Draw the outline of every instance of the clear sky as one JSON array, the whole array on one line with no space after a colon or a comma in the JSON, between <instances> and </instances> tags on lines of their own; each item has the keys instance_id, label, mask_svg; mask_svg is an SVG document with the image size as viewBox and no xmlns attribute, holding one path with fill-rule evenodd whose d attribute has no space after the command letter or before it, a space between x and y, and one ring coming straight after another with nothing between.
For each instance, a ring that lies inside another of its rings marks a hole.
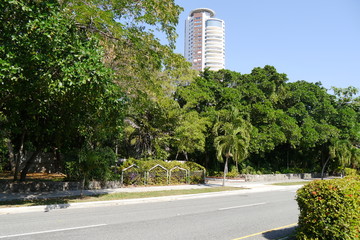
<instances>
[{"instance_id":1,"label":"clear sky","mask_svg":"<svg viewBox=\"0 0 360 240\"><path fill-rule=\"evenodd\" d=\"M344 88L350 86L360 88L360 0L174 0L186 10L181 14L177 28L178 38L175 52L183 54L184 48L184 30L185 20L191 10L198 8L209 8L217 12L215 17L225 20L226 28L226 69L242 73L250 73L253 68L268 65L274 66L278 72L287 74L290 81L304 80L308 82L321 82L327 90L332 86Z\"/></svg>"}]
</instances>

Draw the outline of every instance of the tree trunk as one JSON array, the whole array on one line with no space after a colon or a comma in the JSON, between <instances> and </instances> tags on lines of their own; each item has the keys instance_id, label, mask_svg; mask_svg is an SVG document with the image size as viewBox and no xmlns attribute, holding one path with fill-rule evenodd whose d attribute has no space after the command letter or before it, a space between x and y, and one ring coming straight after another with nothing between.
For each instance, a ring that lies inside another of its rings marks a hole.
<instances>
[{"instance_id":1,"label":"tree trunk","mask_svg":"<svg viewBox=\"0 0 360 240\"><path fill-rule=\"evenodd\" d=\"M289 150L287 150L287 170L289 170Z\"/></svg>"},{"instance_id":2,"label":"tree trunk","mask_svg":"<svg viewBox=\"0 0 360 240\"><path fill-rule=\"evenodd\" d=\"M10 139L9 138L6 142L9 154L9 159L11 171L13 174L15 171L15 169L16 161L13 147Z\"/></svg>"},{"instance_id":3,"label":"tree trunk","mask_svg":"<svg viewBox=\"0 0 360 240\"><path fill-rule=\"evenodd\" d=\"M209 161L209 155L207 154L205 154L205 168L208 169Z\"/></svg>"},{"instance_id":4,"label":"tree trunk","mask_svg":"<svg viewBox=\"0 0 360 240\"><path fill-rule=\"evenodd\" d=\"M18 179L18 175L21 161L24 157L24 142L25 134L23 133L21 137L19 150L18 151L14 156L15 158L15 162L14 177L14 181L17 181Z\"/></svg>"},{"instance_id":5,"label":"tree trunk","mask_svg":"<svg viewBox=\"0 0 360 240\"><path fill-rule=\"evenodd\" d=\"M34 162L36 158L40 151L41 150L35 150L35 151L26 162L24 167L21 173L20 180L20 181L24 181L26 180L26 176L28 172L28 171Z\"/></svg>"},{"instance_id":6,"label":"tree trunk","mask_svg":"<svg viewBox=\"0 0 360 240\"><path fill-rule=\"evenodd\" d=\"M327 164L330 159L330 156L329 156L324 165L322 169L321 176L322 181L324 177L324 174L325 168Z\"/></svg>"},{"instance_id":7,"label":"tree trunk","mask_svg":"<svg viewBox=\"0 0 360 240\"><path fill-rule=\"evenodd\" d=\"M14 169L13 173L14 175L13 180L16 181L18 180L19 167L21 159L20 154L21 153L18 153L14 155L15 166Z\"/></svg>"},{"instance_id":8,"label":"tree trunk","mask_svg":"<svg viewBox=\"0 0 360 240\"><path fill-rule=\"evenodd\" d=\"M225 186L226 174L227 176L228 170L228 157L226 157L225 166L224 167L223 182L223 186Z\"/></svg>"},{"instance_id":9,"label":"tree trunk","mask_svg":"<svg viewBox=\"0 0 360 240\"><path fill-rule=\"evenodd\" d=\"M188 156L186 151L183 151L186 161L188 161Z\"/></svg>"},{"instance_id":10,"label":"tree trunk","mask_svg":"<svg viewBox=\"0 0 360 240\"><path fill-rule=\"evenodd\" d=\"M58 173L62 172L63 168L62 165L63 167L61 155L59 149L54 149L55 161L55 172L59 172Z\"/></svg>"},{"instance_id":11,"label":"tree trunk","mask_svg":"<svg viewBox=\"0 0 360 240\"><path fill-rule=\"evenodd\" d=\"M238 165L238 161L237 156L235 153L234 160L235 160L236 170L239 171Z\"/></svg>"}]
</instances>

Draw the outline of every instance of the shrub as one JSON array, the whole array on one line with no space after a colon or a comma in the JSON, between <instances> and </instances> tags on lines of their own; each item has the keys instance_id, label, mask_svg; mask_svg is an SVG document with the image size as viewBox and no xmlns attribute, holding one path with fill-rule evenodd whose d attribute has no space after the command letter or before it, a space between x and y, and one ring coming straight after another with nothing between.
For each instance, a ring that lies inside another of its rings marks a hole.
<instances>
[{"instance_id":1,"label":"shrub","mask_svg":"<svg viewBox=\"0 0 360 240\"><path fill-rule=\"evenodd\" d=\"M87 182L87 180L94 180L103 181L112 180L116 178L116 177L111 168L114 164L116 160L116 155L111 148L107 147L103 148L89 149L83 149L77 153L75 152L66 156L65 168L65 172L69 180L81 180L85 178Z\"/></svg>"},{"instance_id":2,"label":"shrub","mask_svg":"<svg viewBox=\"0 0 360 240\"><path fill-rule=\"evenodd\" d=\"M239 173L237 168L235 167L237 166L232 166L231 169L231 171L227 173L227 177L232 178L239 177Z\"/></svg>"},{"instance_id":3,"label":"shrub","mask_svg":"<svg viewBox=\"0 0 360 240\"><path fill-rule=\"evenodd\" d=\"M314 239L349 240L360 239L360 178L353 177L349 178L317 181L314 181L306 185L297 191L297 195L296 199L300 209L299 222L297 230L297 239Z\"/></svg>"},{"instance_id":4,"label":"shrub","mask_svg":"<svg viewBox=\"0 0 360 240\"><path fill-rule=\"evenodd\" d=\"M356 176L357 174L357 170L352 168L345 168L345 175L348 176Z\"/></svg>"},{"instance_id":5,"label":"shrub","mask_svg":"<svg viewBox=\"0 0 360 240\"><path fill-rule=\"evenodd\" d=\"M257 174L257 172L253 167L249 166L246 166L242 168L241 173L242 174Z\"/></svg>"}]
</instances>

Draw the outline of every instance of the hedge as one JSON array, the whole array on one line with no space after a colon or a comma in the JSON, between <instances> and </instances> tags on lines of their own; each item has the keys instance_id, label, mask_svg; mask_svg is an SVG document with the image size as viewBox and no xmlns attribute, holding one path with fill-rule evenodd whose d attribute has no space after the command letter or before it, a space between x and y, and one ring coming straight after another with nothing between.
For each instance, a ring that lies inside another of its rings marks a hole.
<instances>
[{"instance_id":1,"label":"hedge","mask_svg":"<svg viewBox=\"0 0 360 240\"><path fill-rule=\"evenodd\" d=\"M194 184L203 183L204 181L205 168L197 163L191 162L168 161L158 160L148 160L144 159L140 160L133 159L129 159L121 165L119 169L119 172L133 165L137 165L124 173L123 172L122 181L124 185L164 185L169 183L174 184L179 184L188 182ZM184 170L181 169L185 169L190 174L190 178L187 178ZM166 172L172 170L171 176L168 176Z\"/></svg>"},{"instance_id":2,"label":"hedge","mask_svg":"<svg viewBox=\"0 0 360 240\"><path fill-rule=\"evenodd\" d=\"M351 240L360 239L360 177L348 177L343 179L321 180L314 181L304 186L297 191L296 199L300 210L299 221L297 231L297 239L306 240L306 239L319 240Z\"/></svg>"},{"instance_id":3,"label":"hedge","mask_svg":"<svg viewBox=\"0 0 360 240\"><path fill-rule=\"evenodd\" d=\"M139 168L139 170L144 171L148 171L153 167L159 164L166 168L168 170L178 166L179 167L183 168L190 171L200 171L205 170L205 168L197 163L188 161L184 162L174 161L152 160L139 159L139 160L131 158L127 160L120 166L119 171L120 171L132 165L132 164L136 164Z\"/></svg>"}]
</instances>

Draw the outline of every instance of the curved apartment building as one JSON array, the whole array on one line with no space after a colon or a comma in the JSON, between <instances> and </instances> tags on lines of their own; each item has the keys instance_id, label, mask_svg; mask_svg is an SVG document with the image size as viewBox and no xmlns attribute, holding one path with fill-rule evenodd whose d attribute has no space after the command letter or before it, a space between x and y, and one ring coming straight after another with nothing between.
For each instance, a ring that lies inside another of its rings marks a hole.
<instances>
[{"instance_id":1,"label":"curved apartment building","mask_svg":"<svg viewBox=\"0 0 360 240\"><path fill-rule=\"evenodd\" d=\"M185 58L192 63L192 68L201 71L208 67L212 70L216 71L225 68L225 24L223 20L215 18L215 13L213 10L206 8L200 8L191 11L186 21L185 30Z\"/></svg>"}]
</instances>

